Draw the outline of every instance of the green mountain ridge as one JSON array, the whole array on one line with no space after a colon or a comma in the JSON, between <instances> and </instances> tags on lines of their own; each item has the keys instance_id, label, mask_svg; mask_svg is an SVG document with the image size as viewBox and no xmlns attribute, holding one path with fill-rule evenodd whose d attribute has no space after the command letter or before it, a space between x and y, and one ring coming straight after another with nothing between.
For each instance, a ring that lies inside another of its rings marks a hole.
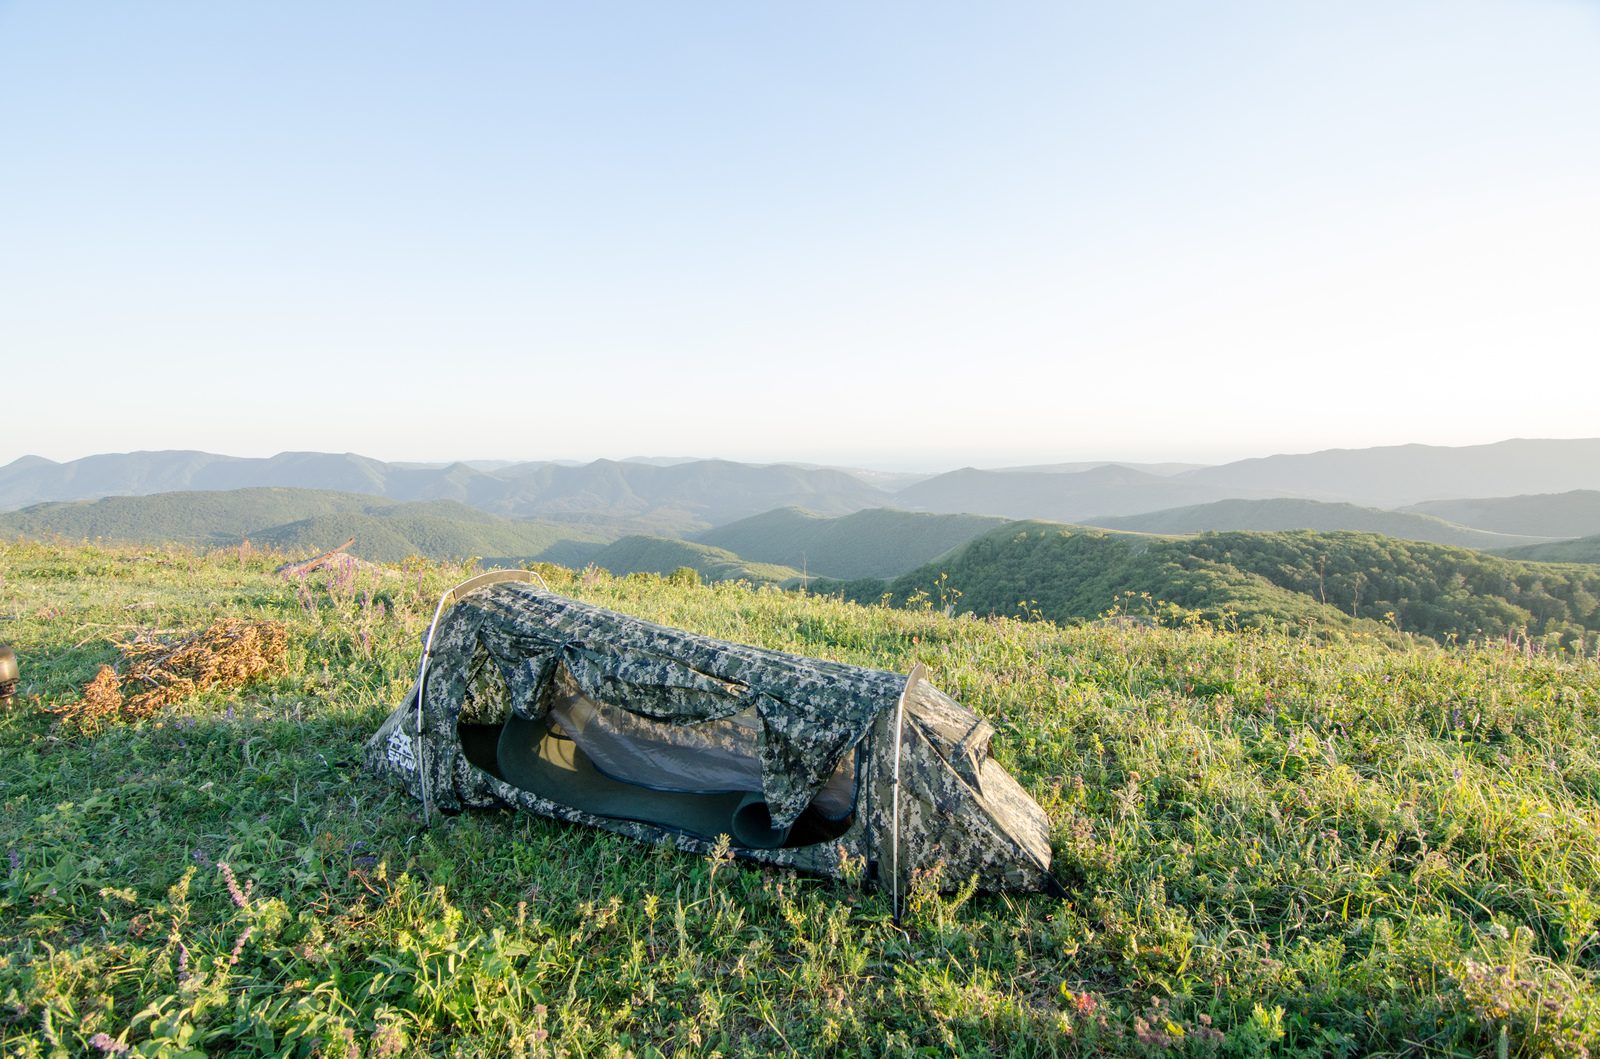
<instances>
[{"instance_id":1,"label":"green mountain ridge","mask_svg":"<svg viewBox=\"0 0 1600 1059\"><path fill-rule=\"evenodd\" d=\"M0 512L43 502L201 490L232 490L249 487L304 487L378 496L398 502L453 499L497 515L527 517L580 512L709 526L732 521L786 504L801 504L833 515L883 503L890 494L843 471L786 464L754 465L722 460L696 460L665 465L599 459L584 465L532 461L484 471L460 462L447 465L391 464L350 453L285 452L266 459L240 458L195 451L161 451L95 455L61 464L30 455L0 467Z\"/></svg>"},{"instance_id":2,"label":"green mountain ridge","mask_svg":"<svg viewBox=\"0 0 1600 1059\"><path fill-rule=\"evenodd\" d=\"M53 534L68 538L142 542L179 541L191 543L235 541L259 529L323 515L351 513L374 513L399 507L399 502L369 495L330 490L277 487L260 487L236 490L189 490L139 496L113 496L100 499L42 503L17 511L0 514L0 533L33 536Z\"/></svg>"},{"instance_id":3,"label":"green mountain ridge","mask_svg":"<svg viewBox=\"0 0 1600 1059\"><path fill-rule=\"evenodd\" d=\"M694 568L706 581L747 581L753 584L778 584L799 578L800 572L789 567L746 560L727 550L700 543L643 535L622 538L589 557L588 561L616 576L638 573L669 574L682 567Z\"/></svg>"},{"instance_id":4,"label":"green mountain ridge","mask_svg":"<svg viewBox=\"0 0 1600 1059\"><path fill-rule=\"evenodd\" d=\"M1433 516L1474 528L1509 534L1526 534L1556 538L1572 538L1600 535L1600 489L1578 489L1565 492L1433 501L1412 505L1404 510Z\"/></svg>"},{"instance_id":5,"label":"green mountain ridge","mask_svg":"<svg viewBox=\"0 0 1600 1059\"><path fill-rule=\"evenodd\" d=\"M1494 554L1510 559L1535 562L1600 564L1600 534L1583 538L1497 550Z\"/></svg>"},{"instance_id":6,"label":"green mountain ridge","mask_svg":"<svg viewBox=\"0 0 1600 1059\"><path fill-rule=\"evenodd\" d=\"M951 606L955 613L1012 615L1033 614L1059 622L1097 618L1117 607L1154 612L1157 601L1173 604L1213 622L1237 622L1248 627L1284 621L1389 638L1408 631L1441 640L1493 638L1520 634L1586 646L1600 630L1600 569L1583 565L1521 562L1454 547L1350 531L1230 532L1179 538L1121 536L1033 522L1008 525L978 538L956 552L892 581L819 582L811 589L872 604L888 593L890 605Z\"/></svg>"},{"instance_id":7,"label":"green mountain ridge","mask_svg":"<svg viewBox=\"0 0 1600 1059\"><path fill-rule=\"evenodd\" d=\"M326 551L355 537L350 553L377 562L398 562L413 554L433 558L481 557L490 566L512 565L521 561L550 562L565 566L580 565L604 546L604 541L548 526L496 520L496 524L485 524L427 514L404 511L385 515L346 513L324 515L258 531L250 537L253 543L270 545L289 552Z\"/></svg>"},{"instance_id":8,"label":"green mountain ridge","mask_svg":"<svg viewBox=\"0 0 1600 1059\"><path fill-rule=\"evenodd\" d=\"M1458 525L1430 515L1295 498L1233 499L1127 516L1095 517L1081 520L1084 524L1118 530L1164 534L1190 534L1202 532L1247 531L1282 532L1303 529L1324 532L1347 530L1382 534L1394 538L1484 549L1548 543L1551 537L1498 533Z\"/></svg>"},{"instance_id":9,"label":"green mountain ridge","mask_svg":"<svg viewBox=\"0 0 1600 1059\"><path fill-rule=\"evenodd\" d=\"M844 579L899 576L977 536L1009 521L995 516L911 512L888 508L869 508L844 516L826 517L798 507L784 507L704 532L696 538L698 542L725 549L747 559L805 570L808 574Z\"/></svg>"},{"instance_id":10,"label":"green mountain ridge","mask_svg":"<svg viewBox=\"0 0 1600 1059\"><path fill-rule=\"evenodd\" d=\"M404 503L370 495L279 487L259 487L234 490L200 490L44 504L0 515L0 536L51 536L145 543L179 542L200 546L229 546L243 540L292 552L328 550L356 537L349 554L373 561L397 562L413 554L436 559L481 556L502 564L526 559L577 565L611 539L592 530L506 519L448 499Z\"/></svg>"}]
</instances>

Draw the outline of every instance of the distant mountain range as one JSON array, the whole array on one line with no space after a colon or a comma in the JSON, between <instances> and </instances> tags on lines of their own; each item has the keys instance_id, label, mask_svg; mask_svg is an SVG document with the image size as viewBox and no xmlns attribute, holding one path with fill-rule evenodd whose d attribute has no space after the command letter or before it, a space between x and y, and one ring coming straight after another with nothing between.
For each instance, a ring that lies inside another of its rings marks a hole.
<instances>
[{"instance_id":1,"label":"distant mountain range","mask_svg":"<svg viewBox=\"0 0 1600 1059\"><path fill-rule=\"evenodd\" d=\"M1600 534L1587 537L1544 544L1537 544L1496 550L1494 554L1507 558L1528 561L1559 563L1581 563L1600 564Z\"/></svg>"},{"instance_id":2,"label":"distant mountain range","mask_svg":"<svg viewBox=\"0 0 1600 1059\"><path fill-rule=\"evenodd\" d=\"M1261 490L1261 494L1292 495L1314 499L1337 500L1378 507L1398 507L1432 500L1600 489L1600 438L1573 440L1515 439L1487 445L1456 447L1408 445L1355 449L1336 449L1301 455L1276 455L1183 472L1179 479L1229 490Z\"/></svg>"},{"instance_id":3,"label":"distant mountain range","mask_svg":"<svg viewBox=\"0 0 1600 1059\"><path fill-rule=\"evenodd\" d=\"M285 453L266 459L245 459L192 451L114 453L60 463L29 455L0 468L0 511L93 498L274 488L329 491L408 503L448 500L477 511L556 528L560 539L600 544L626 535L697 539L761 563L819 565L831 577L877 570L887 577L912 557L924 560L923 544L897 555L913 539L933 545L995 523L858 521L843 529L825 522L861 511L894 508L901 514L1030 519L1166 532L1311 527L1379 531L1416 539L1500 550L1548 539L1600 534L1600 439L1511 441L1458 448L1413 445L1275 456L1220 465L1083 463L991 470L967 468L933 476L788 464L758 465L683 457L634 457L624 461L387 463L353 454ZM268 525L252 514L241 534L332 515L386 517L372 510L307 511ZM785 508L804 509L805 519L790 513L734 531L732 525ZM102 520L132 511L112 506L95 513ZM306 526L309 540L333 526L332 522ZM192 496L181 505L198 514L205 506ZM868 545L868 523L879 527L878 544ZM213 531L192 530L179 536L208 537Z\"/></svg>"},{"instance_id":4,"label":"distant mountain range","mask_svg":"<svg viewBox=\"0 0 1600 1059\"><path fill-rule=\"evenodd\" d=\"M716 546L746 558L840 579L896 577L1007 521L1001 517L918 513L885 508L865 509L846 516L830 518L789 506L707 531L696 538L699 543Z\"/></svg>"},{"instance_id":5,"label":"distant mountain range","mask_svg":"<svg viewBox=\"0 0 1600 1059\"><path fill-rule=\"evenodd\" d=\"M1600 535L1600 490L1578 489L1561 493L1434 501L1418 504L1405 509L1480 529L1507 534L1521 534L1561 538Z\"/></svg>"},{"instance_id":6,"label":"distant mountain range","mask_svg":"<svg viewBox=\"0 0 1600 1059\"><path fill-rule=\"evenodd\" d=\"M388 499L338 491L259 487L234 490L179 491L154 495L35 505L22 511L0 514L0 536L26 535L152 543L175 542L204 547L231 546L248 538L255 545L301 554L329 550L355 537L349 553L373 561L397 562L413 554L435 559L478 556L500 566L530 559L578 566L620 534L548 523L510 520L447 499L404 503Z\"/></svg>"},{"instance_id":7,"label":"distant mountain range","mask_svg":"<svg viewBox=\"0 0 1600 1059\"><path fill-rule=\"evenodd\" d=\"M637 573L669 574L682 567L694 569L704 580L713 582L743 580L755 584L780 584L799 578L800 571L783 566L752 561L723 549L704 544L645 535L623 537L591 556L589 562L617 577Z\"/></svg>"},{"instance_id":8,"label":"distant mountain range","mask_svg":"<svg viewBox=\"0 0 1600 1059\"><path fill-rule=\"evenodd\" d=\"M1228 489L1190 480L1186 474L1158 475L1115 463L1080 472L984 470L965 468L905 487L893 496L897 507L934 512L998 515L1014 519L1036 518L1059 522L1078 522L1087 517L1129 515L1243 496L1253 497L1273 495L1263 489Z\"/></svg>"},{"instance_id":9,"label":"distant mountain range","mask_svg":"<svg viewBox=\"0 0 1600 1059\"><path fill-rule=\"evenodd\" d=\"M895 494L896 506L935 512L968 512L1068 522L1133 515L1230 499L1299 498L1389 508L1448 498L1506 496L1515 493L1600 489L1600 440L1514 440L1488 445L1454 448L1413 445L1278 456L1176 471L1156 464L1165 474L1127 464L1109 464L1073 472L1067 464L1045 469L982 470L965 468L909 485Z\"/></svg>"},{"instance_id":10,"label":"distant mountain range","mask_svg":"<svg viewBox=\"0 0 1600 1059\"><path fill-rule=\"evenodd\" d=\"M841 514L887 502L889 494L842 471L781 465L758 466L715 460L674 463L669 466L601 460L583 466L531 462L483 472L461 462L444 467L390 464L353 454L285 453L266 459L243 459L200 452L178 451L103 455L62 463L27 456L0 469L0 511L43 502L189 490L221 490L267 486L310 488L373 495L404 501L451 499L494 514L523 517L565 513L590 513L646 519L691 532L795 503L826 514Z\"/></svg>"},{"instance_id":11,"label":"distant mountain range","mask_svg":"<svg viewBox=\"0 0 1600 1059\"><path fill-rule=\"evenodd\" d=\"M1500 549L1520 545L1549 543L1551 537L1497 533L1467 527L1424 514L1291 498L1257 500L1228 500L1137 515L1083 519L1085 525L1136 532L1182 535L1208 531L1287 531L1305 529L1327 532L1345 530L1379 533L1395 538L1481 549Z\"/></svg>"}]
</instances>

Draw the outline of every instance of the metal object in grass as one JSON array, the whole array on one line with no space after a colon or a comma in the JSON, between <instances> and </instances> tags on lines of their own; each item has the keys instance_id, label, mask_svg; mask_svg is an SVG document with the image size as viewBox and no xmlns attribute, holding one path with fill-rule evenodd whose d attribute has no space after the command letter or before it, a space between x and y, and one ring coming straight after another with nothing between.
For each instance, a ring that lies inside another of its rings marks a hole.
<instances>
[{"instance_id":1,"label":"metal object in grass","mask_svg":"<svg viewBox=\"0 0 1600 1059\"><path fill-rule=\"evenodd\" d=\"M0 707L9 707L15 704L17 691L20 681L20 669L13 648L8 645L0 645Z\"/></svg>"}]
</instances>

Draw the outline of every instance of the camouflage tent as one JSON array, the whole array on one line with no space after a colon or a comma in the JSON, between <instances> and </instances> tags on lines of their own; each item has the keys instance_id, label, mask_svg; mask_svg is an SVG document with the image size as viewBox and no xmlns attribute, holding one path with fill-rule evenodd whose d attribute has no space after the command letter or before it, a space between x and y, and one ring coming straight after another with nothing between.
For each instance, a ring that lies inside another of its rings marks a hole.
<instances>
[{"instance_id":1,"label":"camouflage tent","mask_svg":"<svg viewBox=\"0 0 1600 1059\"><path fill-rule=\"evenodd\" d=\"M368 764L421 799L426 811L508 806L704 853L725 833L739 857L838 877L854 867L903 894L914 872L944 862L942 881L958 886L976 874L982 887L1060 890L1050 873L1049 821L1036 803L988 753L993 728L923 679L920 665L910 677L726 642L654 624L557 595L521 571L499 571L464 582L441 601L412 693L368 742Z\"/></svg>"}]
</instances>

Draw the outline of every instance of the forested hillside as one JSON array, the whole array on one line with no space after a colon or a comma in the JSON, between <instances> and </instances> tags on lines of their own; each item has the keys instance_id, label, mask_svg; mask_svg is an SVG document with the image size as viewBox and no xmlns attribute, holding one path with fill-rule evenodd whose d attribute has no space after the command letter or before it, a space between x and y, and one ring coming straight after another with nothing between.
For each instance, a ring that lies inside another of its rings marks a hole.
<instances>
[{"instance_id":1,"label":"forested hillside","mask_svg":"<svg viewBox=\"0 0 1600 1059\"><path fill-rule=\"evenodd\" d=\"M669 574L683 567L693 568L707 582L744 581L757 585L783 582L799 576L799 571L784 566L754 562L726 550L703 544L646 535L635 535L620 539L588 558L595 566L617 576L639 573Z\"/></svg>"},{"instance_id":2,"label":"forested hillside","mask_svg":"<svg viewBox=\"0 0 1600 1059\"><path fill-rule=\"evenodd\" d=\"M589 529L505 519L449 499L402 503L386 498L328 490L262 487L233 490L198 490L36 505L22 511L0 514L0 535L152 543L178 542L201 546L230 546L248 538L255 544L292 552L328 550L354 538L349 553L373 561L396 562L414 554L434 559L477 557L504 562L534 560L579 565L614 536Z\"/></svg>"},{"instance_id":3,"label":"forested hillside","mask_svg":"<svg viewBox=\"0 0 1600 1059\"><path fill-rule=\"evenodd\" d=\"M373 561L398 562L413 554L435 559L479 557L488 565L511 565L523 561L551 562L569 566L580 565L604 546L603 539L547 525L500 519L473 511L490 521L454 518L407 509L448 505L472 512L452 501L435 501L430 504L402 505L392 512L379 514L350 513L325 515L259 531L251 536L252 544L273 546L291 553L324 551L355 539L348 552Z\"/></svg>"},{"instance_id":4,"label":"forested hillside","mask_svg":"<svg viewBox=\"0 0 1600 1059\"><path fill-rule=\"evenodd\" d=\"M1592 649L1600 623L1600 570L1593 566L1520 562L1451 547L1354 532L1222 533L1179 539L1121 537L1026 522L986 534L952 556L914 571L886 586L881 582L826 583L812 587L870 603L887 591L895 605L920 600L982 615L1032 613L1055 620L1092 619L1117 607L1154 613L1157 601L1177 606L1211 620L1253 626L1283 621L1370 634L1417 633L1442 641L1486 639L1521 634L1564 646Z\"/></svg>"},{"instance_id":5,"label":"forested hillside","mask_svg":"<svg viewBox=\"0 0 1600 1059\"><path fill-rule=\"evenodd\" d=\"M359 513L371 514L398 508L400 502L381 497L333 490L278 487L258 487L232 490L189 490L137 496L109 496L102 499L41 503L22 510L0 514L0 534L38 536L50 533L69 539L145 542L179 541L191 543L232 542L260 529L330 514ZM483 514L468 508L474 517Z\"/></svg>"},{"instance_id":6,"label":"forested hillside","mask_svg":"<svg viewBox=\"0 0 1600 1059\"><path fill-rule=\"evenodd\" d=\"M957 546L1008 521L1002 517L914 512L872 507L843 517L823 517L801 508L786 507L708 531L696 538L703 543L726 549L746 559L792 567L835 578L896 577L934 559Z\"/></svg>"}]
</instances>

